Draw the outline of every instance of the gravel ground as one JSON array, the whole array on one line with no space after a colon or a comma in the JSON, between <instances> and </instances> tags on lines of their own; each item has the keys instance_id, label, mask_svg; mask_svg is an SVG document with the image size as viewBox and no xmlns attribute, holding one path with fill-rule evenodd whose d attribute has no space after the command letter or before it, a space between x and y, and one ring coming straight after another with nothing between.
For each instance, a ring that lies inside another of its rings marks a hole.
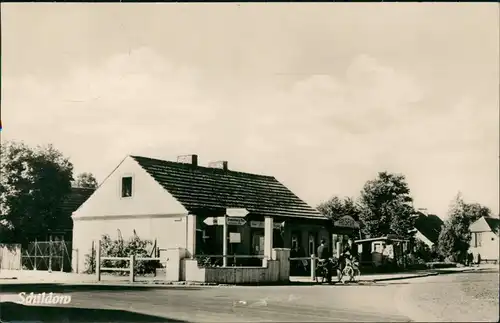
<instances>
[{"instance_id":1,"label":"gravel ground","mask_svg":"<svg viewBox=\"0 0 500 323\"><path fill-rule=\"evenodd\" d=\"M406 308L405 312L412 314L412 318L417 321L480 322L498 322L499 318L499 275L498 271L486 271L469 273L446 275L416 279L410 284L406 286L401 302ZM407 309L411 307L411 311Z\"/></svg>"}]
</instances>

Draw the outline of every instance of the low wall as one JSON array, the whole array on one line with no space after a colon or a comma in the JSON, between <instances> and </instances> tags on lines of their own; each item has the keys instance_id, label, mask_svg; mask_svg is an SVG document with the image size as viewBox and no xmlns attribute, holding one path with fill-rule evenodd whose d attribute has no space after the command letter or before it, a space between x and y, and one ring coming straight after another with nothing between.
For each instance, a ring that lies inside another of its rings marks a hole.
<instances>
[{"instance_id":1,"label":"low wall","mask_svg":"<svg viewBox=\"0 0 500 323\"><path fill-rule=\"evenodd\" d=\"M289 282L289 267L290 269L289 259L290 249L281 248L273 249L272 259L268 260L266 265L262 267L216 267L202 268L198 267L197 259L187 259L183 260L185 273L184 277L186 281L210 283L237 284L260 283L268 283Z\"/></svg>"}]
</instances>

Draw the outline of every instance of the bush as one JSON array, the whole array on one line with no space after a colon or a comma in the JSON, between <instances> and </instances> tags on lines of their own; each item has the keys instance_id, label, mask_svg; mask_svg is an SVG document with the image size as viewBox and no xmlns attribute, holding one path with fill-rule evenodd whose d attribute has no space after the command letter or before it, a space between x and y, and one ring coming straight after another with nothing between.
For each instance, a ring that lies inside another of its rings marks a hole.
<instances>
[{"instance_id":1,"label":"bush","mask_svg":"<svg viewBox=\"0 0 500 323\"><path fill-rule=\"evenodd\" d=\"M153 244L151 240L144 240L135 235L126 242L122 238L112 239L107 233L101 237L101 257L123 257L127 258L134 254L137 257L150 257L151 251ZM154 273L157 268L161 268L161 263L157 260L140 260L135 262L134 267L134 272L139 275ZM129 260L102 260L102 267L121 268L129 268ZM85 261L86 273L95 273L95 250L85 256ZM128 272L121 272L121 274L128 275Z\"/></svg>"},{"instance_id":2,"label":"bush","mask_svg":"<svg viewBox=\"0 0 500 323\"><path fill-rule=\"evenodd\" d=\"M95 268L96 262L94 249L93 251L92 249L90 253L85 255L85 269L84 273L89 274L94 274L95 272Z\"/></svg>"},{"instance_id":3,"label":"bush","mask_svg":"<svg viewBox=\"0 0 500 323\"><path fill-rule=\"evenodd\" d=\"M432 250L423 242L419 240L417 240L415 246L415 255L416 259L421 260L425 263L430 261L433 260L434 255L433 254Z\"/></svg>"}]
</instances>

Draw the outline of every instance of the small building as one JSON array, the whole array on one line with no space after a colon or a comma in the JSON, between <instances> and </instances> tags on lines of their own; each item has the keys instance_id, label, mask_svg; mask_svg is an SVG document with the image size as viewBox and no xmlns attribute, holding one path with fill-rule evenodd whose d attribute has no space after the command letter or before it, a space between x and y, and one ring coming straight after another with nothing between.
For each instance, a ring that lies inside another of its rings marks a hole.
<instances>
[{"instance_id":1,"label":"small building","mask_svg":"<svg viewBox=\"0 0 500 323\"><path fill-rule=\"evenodd\" d=\"M370 238L355 240L354 243L358 246L358 250L360 257L360 263L364 268L368 267L390 269L402 268L406 267L405 258L405 254L409 246L409 241L398 237L394 235L388 235L382 237Z\"/></svg>"},{"instance_id":2,"label":"small building","mask_svg":"<svg viewBox=\"0 0 500 323\"><path fill-rule=\"evenodd\" d=\"M499 245L500 219L498 218L484 216L471 224L470 229L472 236L470 244L470 251L476 260L479 259L486 262L498 262L499 258Z\"/></svg>"},{"instance_id":3,"label":"small building","mask_svg":"<svg viewBox=\"0 0 500 323\"><path fill-rule=\"evenodd\" d=\"M177 162L168 161L138 156L127 156L104 181L94 193L73 215L73 248L78 250L79 256L73 268L84 268L84 255L90 253L93 241L98 240L104 234L114 235L119 230L125 240L135 231L140 238L157 241L157 246L161 249L179 248L185 250L187 256L203 255L223 255L224 231L219 219L227 216L230 209L242 213L227 219L229 243L226 255L262 255L264 251L264 218L273 218L273 247L286 248L297 246L313 254L322 238L330 243L329 220L294 194L274 177L229 170L227 161L211 163L207 167L198 165L198 155L178 156Z\"/></svg>"},{"instance_id":4,"label":"small building","mask_svg":"<svg viewBox=\"0 0 500 323\"><path fill-rule=\"evenodd\" d=\"M432 250L434 249L438 242L438 240L442 227L444 223L441 218L433 214L429 214L419 211L415 220L415 224L414 225L416 230L415 234L415 238L423 242Z\"/></svg>"}]
</instances>

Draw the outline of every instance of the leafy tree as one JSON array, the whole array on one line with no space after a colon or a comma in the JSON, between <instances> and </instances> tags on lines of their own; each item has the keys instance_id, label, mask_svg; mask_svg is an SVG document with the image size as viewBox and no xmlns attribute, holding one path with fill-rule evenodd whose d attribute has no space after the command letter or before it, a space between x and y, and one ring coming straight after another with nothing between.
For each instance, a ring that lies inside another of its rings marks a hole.
<instances>
[{"instance_id":1,"label":"leafy tree","mask_svg":"<svg viewBox=\"0 0 500 323\"><path fill-rule=\"evenodd\" d=\"M470 225L482 216L491 216L491 210L477 203L467 204L459 192L452 202L449 209L448 218L445 222L444 226L439 236L438 245L438 251L440 255L452 261L461 263L465 262L471 239Z\"/></svg>"},{"instance_id":2,"label":"leafy tree","mask_svg":"<svg viewBox=\"0 0 500 323\"><path fill-rule=\"evenodd\" d=\"M86 172L78 174L76 181L76 185L79 187L88 188L97 188L98 184L96 179L93 174L88 172Z\"/></svg>"},{"instance_id":3,"label":"leafy tree","mask_svg":"<svg viewBox=\"0 0 500 323\"><path fill-rule=\"evenodd\" d=\"M473 203L469 204L464 202L465 212L470 220L471 224L479 219L484 216L488 217L492 216L492 211L488 207L482 206L482 205L478 203Z\"/></svg>"},{"instance_id":4,"label":"leafy tree","mask_svg":"<svg viewBox=\"0 0 500 323\"><path fill-rule=\"evenodd\" d=\"M346 215L351 216L354 220L359 221L359 214L360 212L358 207L353 199L349 197L341 198L335 196L330 199L320 204L317 208L321 213L328 217L333 221L335 221Z\"/></svg>"},{"instance_id":5,"label":"leafy tree","mask_svg":"<svg viewBox=\"0 0 500 323\"><path fill-rule=\"evenodd\" d=\"M393 174L386 172L380 172L377 178L366 182L361 192L360 203L360 219L363 223L363 233L367 236L373 237L384 236L390 234L394 234L404 238L411 238L413 234L409 232L414 228L414 220L413 216L415 213L412 203L413 202L408 185L404 176L400 174Z\"/></svg>"},{"instance_id":6,"label":"leafy tree","mask_svg":"<svg viewBox=\"0 0 500 323\"><path fill-rule=\"evenodd\" d=\"M5 142L1 144L0 156L1 160L0 169L0 239L4 242L17 242L24 243L46 234L48 230L56 224L62 215L60 205L71 189L71 185L73 166L62 154L51 145L32 148L20 142Z\"/></svg>"}]
</instances>

